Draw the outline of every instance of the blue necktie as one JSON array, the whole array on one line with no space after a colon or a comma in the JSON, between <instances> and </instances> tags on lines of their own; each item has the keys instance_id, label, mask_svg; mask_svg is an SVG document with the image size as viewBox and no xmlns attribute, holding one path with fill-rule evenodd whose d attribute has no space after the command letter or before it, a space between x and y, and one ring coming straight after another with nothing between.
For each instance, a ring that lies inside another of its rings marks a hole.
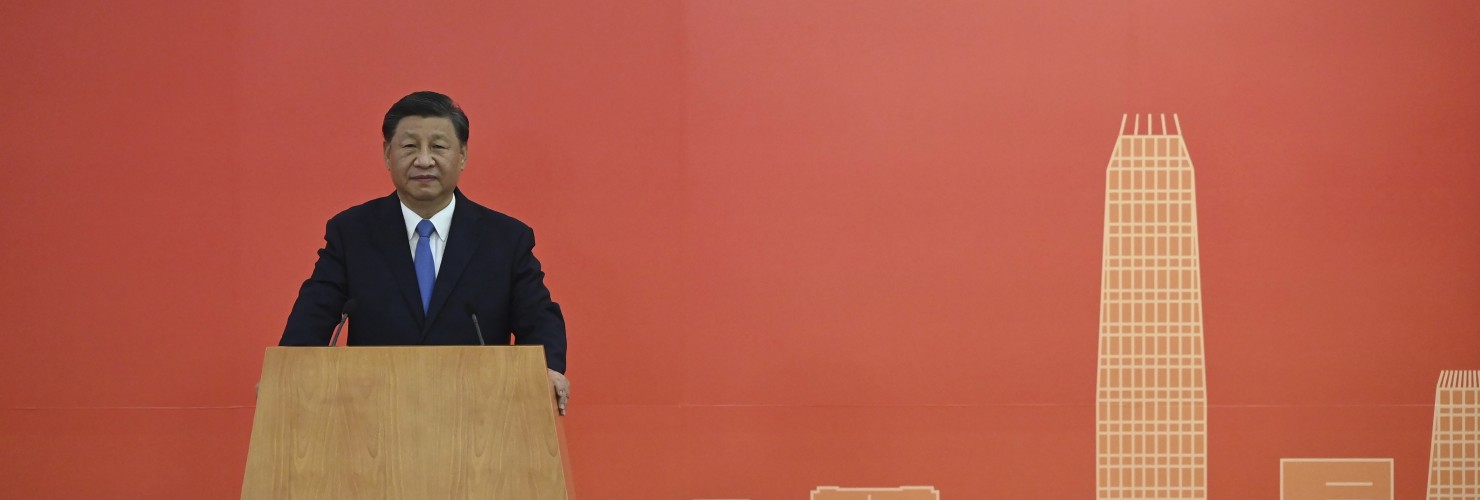
<instances>
[{"instance_id":1,"label":"blue necktie","mask_svg":"<svg viewBox=\"0 0 1480 500\"><path fill-rule=\"evenodd\" d=\"M414 259L414 265L421 295L424 313L428 310L435 279L435 266L430 246L430 237L435 229L430 220L422 219L415 228L419 237L415 248Z\"/></svg>"}]
</instances>

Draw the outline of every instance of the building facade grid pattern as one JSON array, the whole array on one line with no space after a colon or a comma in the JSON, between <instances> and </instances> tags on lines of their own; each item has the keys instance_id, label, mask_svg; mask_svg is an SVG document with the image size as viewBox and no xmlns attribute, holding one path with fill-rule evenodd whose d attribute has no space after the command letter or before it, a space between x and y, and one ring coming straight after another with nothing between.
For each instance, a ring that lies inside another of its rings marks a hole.
<instances>
[{"instance_id":1,"label":"building facade grid pattern","mask_svg":"<svg viewBox=\"0 0 1480 500\"><path fill-rule=\"evenodd\" d=\"M1480 371L1442 371L1436 390L1427 500L1480 500Z\"/></svg>"},{"instance_id":2,"label":"building facade grid pattern","mask_svg":"<svg viewBox=\"0 0 1480 500\"><path fill-rule=\"evenodd\" d=\"M1207 494L1206 399L1194 173L1181 133L1167 133L1164 116L1162 134L1139 134L1139 116L1135 132L1125 135L1124 124L1108 166L1097 385L1097 499L1205 499ZM1147 132L1154 128L1148 117Z\"/></svg>"}]
</instances>

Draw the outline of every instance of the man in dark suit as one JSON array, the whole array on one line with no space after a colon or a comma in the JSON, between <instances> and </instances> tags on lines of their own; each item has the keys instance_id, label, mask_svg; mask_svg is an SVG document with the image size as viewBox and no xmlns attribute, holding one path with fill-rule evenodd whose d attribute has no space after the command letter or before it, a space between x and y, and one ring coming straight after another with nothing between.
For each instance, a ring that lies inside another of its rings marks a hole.
<instances>
[{"instance_id":1,"label":"man in dark suit","mask_svg":"<svg viewBox=\"0 0 1480 500\"><path fill-rule=\"evenodd\" d=\"M353 303L347 345L475 345L480 342L473 318L475 314L487 344L543 345L549 377L563 416L569 396L569 383L565 376L566 342L564 318L543 281L544 274L532 251L535 242L531 228L515 219L472 202L455 187L467 161L468 119L449 97L435 92L417 92L403 98L388 110L382 128L385 163L396 189L395 193L343 211L327 222L325 241L312 274L302 285L279 345L288 346L326 346L345 306Z\"/></svg>"}]
</instances>

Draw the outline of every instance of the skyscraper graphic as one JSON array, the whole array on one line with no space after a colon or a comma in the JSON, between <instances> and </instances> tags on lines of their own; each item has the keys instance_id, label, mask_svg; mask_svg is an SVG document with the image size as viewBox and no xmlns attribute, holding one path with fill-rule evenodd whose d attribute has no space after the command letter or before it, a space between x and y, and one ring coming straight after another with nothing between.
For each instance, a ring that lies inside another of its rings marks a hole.
<instances>
[{"instance_id":1,"label":"skyscraper graphic","mask_svg":"<svg viewBox=\"0 0 1480 500\"><path fill-rule=\"evenodd\" d=\"M1125 117L1107 171L1097 390L1097 499L1207 499L1206 398L1194 172L1176 115L1171 116L1176 130L1168 130L1166 116L1145 116L1145 133L1138 114L1128 135Z\"/></svg>"},{"instance_id":2,"label":"skyscraper graphic","mask_svg":"<svg viewBox=\"0 0 1480 500\"><path fill-rule=\"evenodd\" d=\"M1436 390L1427 500L1480 500L1480 371L1442 371Z\"/></svg>"}]
</instances>

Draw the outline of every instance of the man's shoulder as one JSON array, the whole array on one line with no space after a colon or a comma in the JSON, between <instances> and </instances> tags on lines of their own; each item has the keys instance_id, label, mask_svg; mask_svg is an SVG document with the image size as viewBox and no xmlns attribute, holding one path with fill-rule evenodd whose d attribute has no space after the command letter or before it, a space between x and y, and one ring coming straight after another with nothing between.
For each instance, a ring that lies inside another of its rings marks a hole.
<instances>
[{"instance_id":1,"label":"man's shoulder","mask_svg":"<svg viewBox=\"0 0 1480 500\"><path fill-rule=\"evenodd\" d=\"M395 205L394 194L372 199L358 205L347 208L330 218L330 223L347 224L359 223L375 219L381 213L397 207Z\"/></svg>"},{"instance_id":2,"label":"man's shoulder","mask_svg":"<svg viewBox=\"0 0 1480 500\"><path fill-rule=\"evenodd\" d=\"M479 225L501 231L530 231L530 226L513 217L493 209L486 207L464 197L457 200L458 205L454 213L454 217L458 216L457 212L467 208L474 217Z\"/></svg>"}]
</instances>

